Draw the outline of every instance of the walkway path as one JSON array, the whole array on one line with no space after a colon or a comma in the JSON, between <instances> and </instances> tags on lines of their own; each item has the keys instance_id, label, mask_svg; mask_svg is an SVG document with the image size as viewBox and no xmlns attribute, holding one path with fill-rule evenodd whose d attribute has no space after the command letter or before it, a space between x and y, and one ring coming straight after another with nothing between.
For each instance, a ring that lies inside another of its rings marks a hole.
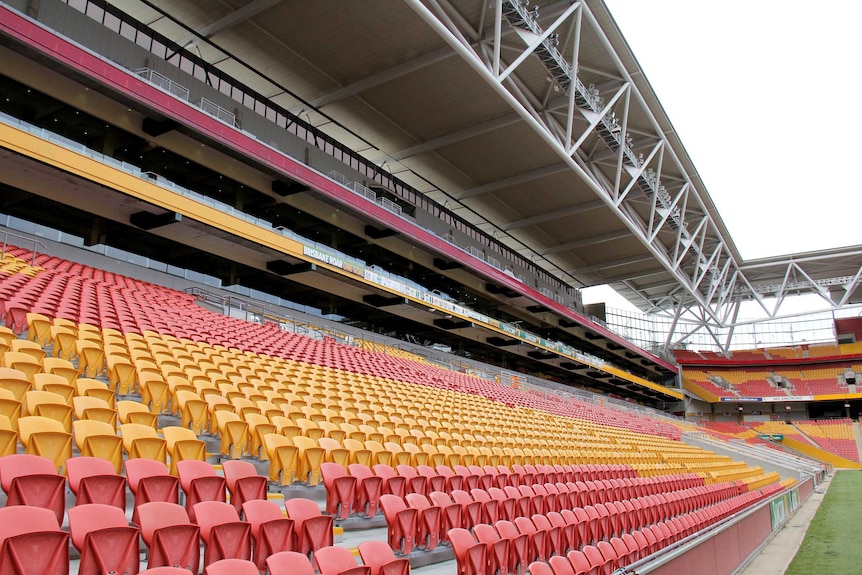
<instances>
[{"instance_id":1,"label":"walkway path","mask_svg":"<svg viewBox=\"0 0 862 575\"><path fill-rule=\"evenodd\" d=\"M825 480L786 524L781 529L746 568L741 571L739 575L783 575L795 556L804 538L808 528L820 504L833 477L829 476ZM858 423L856 429L858 435Z\"/></svg>"}]
</instances>

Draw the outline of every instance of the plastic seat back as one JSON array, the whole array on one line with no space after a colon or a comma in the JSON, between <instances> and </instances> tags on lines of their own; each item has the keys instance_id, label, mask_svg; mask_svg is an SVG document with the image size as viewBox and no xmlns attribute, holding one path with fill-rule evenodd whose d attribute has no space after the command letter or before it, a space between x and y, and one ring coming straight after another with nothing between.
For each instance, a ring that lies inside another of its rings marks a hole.
<instances>
[{"instance_id":1,"label":"plastic seat back","mask_svg":"<svg viewBox=\"0 0 862 575\"><path fill-rule=\"evenodd\" d=\"M487 546L482 543L478 543L473 536L468 530L460 528L454 528L447 534L454 553L457 564L458 575L485 575L487 568Z\"/></svg>"},{"instance_id":2,"label":"plastic seat back","mask_svg":"<svg viewBox=\"0 0 862 575\"><path fill-rule=\"evenodd\" d=\"M188 515L183 507L175 503L161 502L151 502L139 505L138 514L142 537L148 548L148 569L163 566L178 566L198 573L200 561L200 528L189 521Z\"/></svg>"},{"instance_id":3,"label":"plastic seat back","mask_svg":"<svg viewBox=\"0 0 862 575\"><path fill-rule=\"evenodd\" d=\"M366 518L375 516L378 512L379 500L382 493L383 483L383 479L374 475L369 467L357 463L353 463L348 465L350 475L357 478L356 497L353 507L353 510L358 513L364 513Z\"/></svg>"},{"instance_id":4,"label":"plastic seat back","mask_svg":"<svg viewBox=\"0 0 862 575\"><path fill-rule=\"evenodd\" d=\"M246 501L243 505L243 511L245 519L251 526L251 533L254 544L254 562L262 572L266 569L266 558L271 555L283 551L291 551L295 549L294 520L284 517L281 509L276 503L266 500L255 500Z\"/></svg>"},{"instance_id":5,"label":"plastic seat back","mask_svg":"<svg viewBox=\"0 0 862 575\"><path fill-rule=\"evenodd\" d=\"M370 575L408 575L410 567L408 559L404 558L397 558L388 544L382 541L373 540L364 541L358 545L358 550L363 564L370 568Z\"/></svg>"},{"instance_id":6,"label":"plastic seat back","mask_svg":"<svg viewBox=\"0 0 862 575\"><path fill-rule=\"evenodd\" d=\"M65 511L65 491L66 481L64 477L58 475L53 462L46 458L35 455L25 454L13 454L0 458L0 484L7 496L6 506L25 505L44 508L53 512L59 526L62 524Z\"/></svg>"},{"instance_id":7,"label":"plastic seat back","mask_svg":"<svg viewBox=\"0 0 862 575\"><path fill-rule=\"evenodd\" d=\"M68 510L71 539L81 555L78 573L82 575L102 575L106 573L120 573L135 575L139 570L139 529L128 525L124 511L114 506L98 504L89 504L72 507Z\"/></svg>"},{"instance_id":8,"label":"plastic seat back","mask_svg":"<svg viewBox=\"0 0 862 575\"><path fill-rule=\"evenodd\" d=\"M204 570L204 575L261 575L255 563L248 560L233 558L226 558L214 562L207 565Z\"/></svg>"},{"instance_id":9,"label":"plastic seat back","mask_svg":"<svg viewBox=\"0 0 862 575\"><path fill-rule=\"evenodd\" d=\"M293 498L285 501L285 507L288 517L293 520L296 540L296 549L300 552L306 554L312 553L321 548L333 545L333 520L331 516L322 515L316 502L302 498Z\"/></svg>"},{"instance_id":10,"label":"plastic seat back","mask_svg":"<svg viewBox=\"0 0 862 575\"><path fill-rule=\"evenodd\" d=\"M204 565L207 566L216 561L231 558L251 560L251 524L241 521L234 507L224 501L202 501L194 505L194 513L197 523L200 527L201 538L204 542Z\"/></svg>"},{"instance_id":11,"label":"plastic seat back","mask_svg":"<svg viewBox=\"0 0 862 575\"><path fill-rule=\"evenodd\" d=\"M240 513L244 502L257 499L267 499L267 481L265 477L258 474L257 470L253 464L247 461L231 460L224 460L222 464L226 484L231 496L231 503Z\"/></svg>"},{"instance_id":12,"label":"plastic seat back","mask_svg":"<svg viewBox=\"0 0 862 575\"><path fill-rule=\"evenodd\" d=\"M308 557L302 553L291 551L282 551L271 555L266 558L266 565L269 575L315 575L315 571Z\"/></svg>"},{"instance_id":13,"label":"plastic seat back","mask_svg":"<svg viewBox=\"0 0 862 575\"><path fill-rule=\"evenodd\" d=\"M61 531L55 514L46 509L27 506L0 507L0 572L4 575L69 575L69 534Z\"/></svg>"},{"instance_id":14,"label":"plastic seat back","mask_svg":"<svg viewBox=\"0 0 862 575\"><path fill-rule=\"evenodd\" d=\"M333 515L338 519L345 519L350 516L356 497L357 478L350 476L343 466L336 463L326 462L321 464L321 472L326 490L326 513Z\"/></svg>"},{"instance_id":15,"label":"plastic seat back","mask_svg":"<svg viewBox=\"0 0 862 575\"><path fill-rule=\"evenodd\" d=\"M96 503L110 505L125 510L126 506L126 478L116 473L113 464L106 460L94 457L80 456L67 460L69 486L76 497L76 505Z\"/></svg>"},{"instance_id":16,"label":"plastic seat back","mask_svg":"<svg viewBox=\"0 0 862 575\"><path fill-rule=\"evenodd\" d=\"M405 555L413 551L418 523L418 510L408 508L401 497L390 494L385 494L381 496L380 502L383 509L387 524L389 545L395 552Z\"/></svg>"},{"instance_id":17,"label":"plastic seat back","mask_svg":"<svg viewBox=\"0 0 862 575\"><path fill-rule=\"evenodd\" d=\"M320 549L314 553L314 557L320 570L320 575L370 575L371 569L369 566L358 566L352 552L348 549L343 547L328 546Z\"/></svg>"},{"instance_id":18,"label":"plastic seat back","mask_svg":"<svg viewBox=\"0 0 862 575\"><path fill-rule=\"evenodd\" d=\"M209 501L226 502L226 482L224 477L217 475L212 465L204 461L191 459L177 462L177 468L180 484L186 496L186 508L192 521L196 521L194 507L197 503Z\"/></svg>"}]
</instances>

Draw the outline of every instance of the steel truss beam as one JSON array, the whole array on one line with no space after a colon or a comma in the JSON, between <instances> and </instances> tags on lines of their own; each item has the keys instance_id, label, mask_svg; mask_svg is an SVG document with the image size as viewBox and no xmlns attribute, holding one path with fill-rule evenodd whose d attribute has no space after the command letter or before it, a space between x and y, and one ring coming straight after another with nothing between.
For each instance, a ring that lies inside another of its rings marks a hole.
<instances>
[{"instance_id":1,"label":"steel truss beam","mask_svg":"<svg viewBox=\"0 0 862 575\"><path fill-rule=\"evenodd\" d=\"M673 142L668 139L642 93L586 1L564 0L545 7L547 15L528 10L523 0L496 0L485 4L479 23L469 23L447 0L406 0L408 4L512 109L520 121L525 121L562 160L565 167L579 176L599 198L599 203L588 202L589 210L600 204L610 209L626 227L628 233L640 240L651 256L679 287L658 299L639 289L637 283L623 276L605 276L608 282L621 282L654 312L674 314L676 326L694 318L721 348L729 343L718 335L736 325L740 301L754 299L769 317L775 317L787 293L802 291L817 293L833 307L845 304L862 280L862 264L857 264L852 273L840 278L826 278L805 266L806 261L768 262L771 268L786 266L783 274L768 274L782 280L765 284L757 279L765 275L755 266L741 265L732 247L704 201L705 194L691 178ZM585 33L598 40L609 66L604 70L588 69L609 79L598 87L586 86L578 77L581 43ZM517 75L522 65L539 60L565 97L550 99L550 90L542 94L530 92ZM561 168L549 167L461 192L456 199L466 199L543 176ZM508 231L577 213L585 208L574 206L569 210L536 215L501 226ZM598 272L642 259L630 258L572 270L573 274ZM840 284L846 291L838 301L833 301L827 288ZM648 124L629 130L629 121L634 112ZM513 50L511 30L521 39L522 47ZM433 149L440 143L432 142L406 154ZM545 254L566 250L568 243L546 249ZM667 339L668 345L677 340L672 332ZM631 279L646 276L633 272ZM853 254L836 254L832 257L846 257ZM619 234L609 234L609 241Z\"/></svg>"}]
</instances>

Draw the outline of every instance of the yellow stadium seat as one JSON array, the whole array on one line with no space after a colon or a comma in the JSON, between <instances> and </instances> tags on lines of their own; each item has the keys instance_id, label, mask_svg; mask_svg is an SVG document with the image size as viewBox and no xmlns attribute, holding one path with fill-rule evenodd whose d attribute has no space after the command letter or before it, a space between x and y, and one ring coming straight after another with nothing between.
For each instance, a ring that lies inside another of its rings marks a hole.
<instances>
[{"instance_id":1,"label":"yellow stadium seat","mask_svg":"<svg viewBox=\"0 0 862 575\"><path fill-rule=\"evenodd\" d=\"M78 371L86 377L91 378L97 377L103 373L105 368L105 357L101 344L89 339L81 339L81 333L79 329L78 339L76 342L76 348L78 355Z\"/></svg>"},{"instance_id":2,"label":"yellow stadium seat","mask_svg":"<svg viewBox=\"0 0 862 575\"><path fill-rule=\"evenodd\" d=\"M27 354L41 364L41 362L47 355L38 342L22 339L14 339L10 347L11 351Z\"/></svg>"},{"instance_id":3,"label":"yellow stadium seat","mask_svg":"<svg viewBox=\"0 0 862 575\"><path fill-rule=\"evenodd\" d=\"M166 441L168 454L170 457L170 471L172 475L176 475L176 462L184 460L206 460L206 446L205 442L197 438L192 430L176 426L166 426L161 429L162 434Z\"/></svg>"},{"instance_id":4,"label":"yellow stadium seat","mask_svg":"<svg viewBox=\"0 0 862 575\"><path fill-rule=\"evenodd\" d=\"M41 314L31 312L26 314L26 320L28 327L27 339L36 343L42 347L46 346L51 340L51 336L50 329L52 326L51 320L47 317Z\"/></svg>"},{"instance_id":5,"label":"yellow stadium seat","mask_svg":"<svg viewBox=\"0 0 862 575\"><path fill-rule=\"evenodd\" d=\"M120 395L128 395L134 391L136 387L137 373L134 365L126 356L113 353L106 353L106 360L107 373L109 381L109 387L114 390Z\"/></svg>"},{"instance_id":6,"label":"yellow stadium seat","mask_svg":"<svg viewBox=\"0 0 862 575\"><path fill-rule=\"evenodd\" d=\"M391 441L387 441L382 445L388 452L392 454L392 466L395 467L398 465L411 465L412 456L410 452L403 450L400 444Z\"/></svg>"},{"instance_id":7,"label":"yellow stadium seat","mask_svg":"<svg viewBox=\"0 0 862 575\"><path fill-rule=\"evenodd\" d=\"M18 401L15 397L14 393L8 389L0 388L0 414L8 419L14 430L18 430L17 422L22 413L23 406L21 401Z\"/></svg>"},{"instance_id":8,"label":"yellow stadium seat","mask_svg":"<svg viewBox=\"0 0 862 575\"><path fill-rule=\"evenodd\" d=\"M18 445L18 433L16 428L12 424L9 418L4 415L0 414L0 457L17 453Z\"/></svg>"},{"instance_id":9,"label":"yellow stadium seat","mask_svg":"<svg viewBox=\"0 0 862 575\"><path fill-rule=\"evenodd\" d=\"M73 385L69 384L65 378L57 374L41 373L37 373L34 377L34 385L36 390L51 392L63 396L67 404L71 405L73 396L75 395L75 389Z\"/></svg>"},{"instance_id":10,"label":"yellow stadium seat","mask_svg":"<svg viewBox=\"0 0 862 575\"><path fill-rule=\"evenodd\" d=\"M237 413L225 410L215 411L216 423L221 440L221 453L232 459L239 459L247 452L250 441L249 425L246 421L242 420Z\"/></svg>"},{"instance_id":11,"label":"yellow stadium seat","mask_svg":"<svg viewBox=\"0 0 862 575\"><path fill-rule=\"evenodd\" d=\"M372 452L361 442L357 440L348 437L343 440L342 445L350 452L350 463L356 463L364 465L370 468L374 464Z\"/></svg>"},{"instance_id":12,"label":"yellow stadium seat","mask_svg":"<svg viewBox=\"0 0 862 575\"><path fill-rule=\"evenodd\" d=\"M115 397L114 392L110 390L107 384L98 380L90 378L80 378L75 381L75 386L77 395L81 395L95 397L102 399L112 406L115 404Z\"/></svg>"},{"instance_id":13,"label":"yellow stadium seat","mask_svg":"<svg viewBox=\"0 0 862 575\"><path fill-rule=\"evenodd\" d=\"M141 396L141 402L149 409L151 413L157 414L161 413L167 408L169 399L169 387L167 383L161 375L147 372L141 372L138 379Z\"/></svg>"},{"instance_id":14,"label":"yellow stadium seat","mask_svg":"<svg viewBox=\"0 0 862 575\"><path fill-rule=\"evenodd\" d=\"M326 431L319 427L317 423L309 419L303 419L301 418L296 421L297 426L301 428L301 435L316 440L324 436Z\"/></svg>"},{"instance_id":15,"label":"yellow stadium seat","mask_svg":"<svg viewBox=\"0 0 862 575\"><path fill-rule=\"evenodd\" d=\"M197 435L201 435L206 427L209 419L209 411L207 402L202 399L196 392L182 389L176 392L175 407L179 410L181 419L181 426L185 428L190 428Z\"/></svg>"},{"instance_id":16,"label":"yellow stadium seat","mask_svg":"<svg viewBox=\"0 0 862 575\"><path fill-rule=\"evenodd\" d=\"M277 482L281 485L290 485L297 471L298 456L299 450L293 443L292 439L278 434L266 434L264 437L264 446L267 452L270 466L269 476L269 480L273 482Z\"/></svg>"},{"instance_id":17,"label":"yellow stadium seat","mask_svg":"<svg viewBox=\"0 0 862 575\"><path fill-rule=\"evenodd\" d=\"M249 450L251 456L264 460L267 456L266 451L263 447L263 439L264 435L277 432L276 426L264 415L257 413L249 413L244 418L249 427L250 445Z\"/></svg>"},{"instance_id":18,"label":"yellow stadium seat","mask_svg":"<svg viewBox=\"0 0 862 575\"><path fill-rule=\"evenodd\" d=\"M75 443L82 456L90 456L108 460L114 465L116 473L120 474L122 470L123 456L123 439L117 435L115 427L101 421L91 420L78 420L73 423L73 428Z\"/></svg>"},{"instance_id":19,"label":"yellow stadium seat","mask_svg":"<svg viewBox=\"0 0 862 575\"><path fill-rule=\"evenodd\" d=\"M46 417L59 421L63 425L64 431L71 433L72 429L73 409L69 404L67 404L64 397L57 394L45 391L32 390L26 393L23 404L25 414Z\"/></svg>"},{"instance_id":20,"label":"yellow stadium seat","mask_svg":"<svg viewBox=\"0 0 862 575\"><path fill-rule=\"evenodd\" d=\"M134 423L146 425L156 430L158 426L158 415L150 412L147 407L137 401L131 400L122 400L117 402L116 410L121 423Z\"/></svg>"},{"instance_id":21,"label":"yellow stadium seat","mask_svg":"<svg viewBox=\"0 0 862 575\"><path fill-rule=\"evenodd\" d=\"M46 357L42 362L43 369L44 373L59 375L65 379L69 385L74 385L75 381L78 377L78 373L77 370L71 362L65 359L49 357Z\"/></svg>"},{"instance_id":22,"label":"yellow stadium seat","mask_svg":"<svg viewBox=\"0 0 862 575\"><path fill-rule=\"evenodd\" d=\"M155 429L146 425L134 423L120 424L120 434L123 440L123 445L129 459L138 458L152 459L166 464L167 458L167 444L165 439L159 436Z\"/></svg>"},{"instance_id":23,"label":"yellow stadium seat","mask_svg":"<svg viewBox=\"0 0 862 575\"><path fill-rule=\"evenodd\" d=\"M297 477L300 481L304 481L309 487L318 485L320 478L320 465L324 462L325 451L316 440L300 435L291 439L298 450L297 459Z\"/></svg>"},{"instance_id":24,"label":"yellow stadium seat","mask_svg":"<svg viewBox=\"0 0 862 575\"><path fill-rule=\"evenodd\" d=\"M65 461L72 456L72 434L66 431L61 422L50 418L39 416L27 416L19 418L18 423L19 437L26 453L45 457L53 461L59 473L65 475Z\"/></svg>"},{"instance_id":25,"label":"yellow stadium seat","mask_svg":"<svg viewBox=\"0 0 862 575\"><path fill-rule=\"evenodd\" d=\"M81 420L91 420L100 421L110 425L116 430L118 416L117 411L106 402L100 398L85 396L77 396L72 399L72 403L76 419Z\"/></svg>"},{"instance_id":26,"label":"yellow stadium seat","mask_svg":"<svg viewBox=\"0 0 862 575\"><path fill-rule=\"evenodd\" d=\"M42 366L41 362L30 355L22 352L8 351L3 354L3 367L17 371L23 374L26 380L32 384L34 375L42 371ZM4 382L8 377L3 377L0 381Z\"/></svg>"}]
</instances>

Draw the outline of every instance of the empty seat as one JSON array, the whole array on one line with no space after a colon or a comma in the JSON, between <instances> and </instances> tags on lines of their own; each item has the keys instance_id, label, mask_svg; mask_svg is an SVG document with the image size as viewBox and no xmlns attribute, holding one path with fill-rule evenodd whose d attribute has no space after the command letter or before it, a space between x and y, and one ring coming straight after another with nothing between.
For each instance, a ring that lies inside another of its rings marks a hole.
<instances>
[{"instance_id":1,"label":"empty seat","mask_svg":"<svg viewBox=\"0 0 862 575\"><path fill-rule=\"evenodd\" d=\"M454 528L448 534L448 539L451 544L457 564L458 575L485 575L487 572L487 547L484 543L480 543L476 541L471 533L465 529L459 528Z\"/></svg>"},{"instance_id":2,"label":"empty seat","mask_svg":"<svg viewBox=\"0 0 862 575\"><path fill-rule=\"evenodd\" d=\"M116 473L113 464L107 460L85 456L79 456L67 460L69 486L76 498L76 505L96 503L114 506L125 511L126 505L126 478Z\"/></svg>"},{"instance_id":3,"label":"empty seat","mask_svg":"<svg viewBox=\"0 0 862 575\"><path fill-rule=\"evenodd\" d=\"M291 551L295 549L294 520L285 517L279 505L271 501L254 499L247 501L243 504L242 508L245 519L251 526L251 533L254 545L254 562L262 572L266 569L266 558L271 555L283 551Z\"/></svg>"},{"instance_id":4,"label":"empty seat","mask_svg":"<svg viewBox=\"0 0 862 575\"><path fill-rule=\"evenodd\" d=\"M122 469L123 451L123 439L116 434L116 428L109 424L102 421L88 420L78 420L73 422L73 427L75 443L82 456L98 458L109 462L114 469L115 473L119 473Z\"/></svg>"},{"instance_id":5,"label":"empty seat","mask_svg":"<svg viewBox=\"0 0 862 575\"><path fill-rule=\"evenodd\" d=\"M55 514L46 509L22 505L0 508L0 573L12 575L69 575L69 534L61 531Z\"/></svg>"},{"instance_id":6,"label":"empty seat","mask_svg":"<svg viewBox=\"0 0 862 575\"><path fill-rule=\"evenodd\" d=\"M315 571L308 557L302 553L291 551L283 551L271 555L266 558L266 565L269 575L315 575Z\"/></svg>"},{"instance_id":7,"label":"empty seat","mask_svg":"<svg viewBox=\"0 0 862 575\"><path fill-rule=\"evenodd\" d=\"M209 565L213 562L228 558L251 560L251 525L245 521L241 521L235 508L229 504L222 501L202 501L194 505L194 514L197 523L200 527L200 534L204 544L204 566Z\"/></svg>"},{"instance_id":8,"label":"empty seat","mask_svg":"<svg viewBox=\"0 0 862 575\"><path fill-rule=\"evenodd\" d=\"M364 541L358 545L358 551L362 560L362 563L370 568L370 575L408 575L410 568L408 559L404 558L397 558L388 544L382 541L373 540Z\"/></svg>"},{"instance_id":9,"label":"empty seat","mask_svg":"<svg viewBox=\"0 0 862 575\"><path fill-rule=\"evenodd\" d=\"M65 512L65 491L66 481L64 477L58 475L52 461L46 458L34 455L24 454L14 454L0 458L0 484L7 497L6 506L26 505L45 508L53 512L58 525L62 525Z\"/></svg>"},{"instance_id":10,"label":"empty seat","mask_svg":"<svg viewBox=\"0 0 862 575\"><path fill-rule=\"evenodd\" d=\"M362 566L358 565L352 553L349 549L341 547L330 546L319 549L315 553L315 559L320 571L320 575L370 575L372 569L368 566Z\"/></svg>"},{"instance_id":11,"label":"empty seat","mask_svg":"<svg viewBox=\"0 0 862 575\"><path fill-rule=\"evenodd\" d=\"M248 560L232 558L219 560L207 565L204 570L204 575L259 575L259 571L256 565L252 562Z\"/></svg>"},{"instance_id":12,"label":"empty seat","mask_svg":"<svg viewBox=\"0 0 862 575\"><path fill-rule=\"evenodd\" d=\"M139 529L128 525L124 511L114 506L98 504L89 504L72 507L68 510L70 533L73 544L80 551L80 561L78 571L79 575L102 575L108 573L120 573L135 575L139 572Z\"/></svg>"},{"instance_id":13,"label":"empty seat","mask_svg":"<svg viewBox=\"0 0 862 575\"><path fill-rule=\"evenodd\" d=\"M349 475L343 466L335 463L325 462L321 464L321 472L326 490L326 513L333 515L338 519L345 519L350 516L356 495L357 478Z\"/></svg>"},{"instance_id":14,"label":"empty seat","mask_svg":"<svg viewBox=\"0 0 862 575\"><path fill-rule=\"evenodd\" d=\"M374 475L371 470L365 465L356 463L348 464L348 470L350 475L357 478L356 497L353 508L357 513L364 514L365 517L372 517L378 513L379 499L382 493L383 479Z\"/></svg>"},{"instance_id":15,"label":"empty seat","mask_svg":"<svg viewBox=\"0 0 862 575\"><path fill-rule=\"evenodd\" d=\"M266 478L258 474L257 470L253 464L247 461L231 460L225 460L222 464L225 480L230 496L230 502L240 513L244 502L257 499L267 499L267 482Z\"/></svg>"},{"instance_id":16,"label":"empty seat","mask_svg":"<svg viewBox=\"0 0 862 575\"><path fill-rule=\"evenodd\" d=\"M190 518L195 522L194 505L200 502L207 501L226 502L226 482L224 477L217 475L213 466L205 461L191 460L178 461L177 468L180 485L185 495L185 506Z\"/></svg>"},{"instance_id":17,"label":"empty seat","mask_svg":"<svg viewBox=\"0 0 862 575\"><path fill-rule=\"evenodd\" d=\"M158 502L152 502L139 505L138 514L142 537L148 548L147 569L163 566L183 567L197 574L200 562L200 528L191 522L184 508L176 503Z\"/></svg>"},{"instance_id":18,"label":"empty seat","mask_svg":"<svg viewBox=\"0 0 862 575\"><path fill-rule=\"evenodd\" d=\"M492 574L497 573L504 575L510 572L510 567L514 569L515 566L510 564L511 557L509 551L509 541L501 537L493 525L483 524L479 524L474 527L474 535L478 542L487 545L486 557L488 564L487 569L487 573Z\"/></svg>"},{"instance_id":19,"label":"empty seat","mask_svg":"<svg viewBox=\"0 0 862 575\"><path fill-rule=\"evenodd\" d=\"M149 459L130 459L125 462L126 475L130 490L134 497L133 523L138 523L136 519L139 506L149 502L159 502L178 503L179 497L179 478L170 475L164 463Z\"/></svg>"},{"instance_id":20,"label":"empty seat","mask_svg":"<svg viewBox=\"0 0 862 575\"><path fill-rule=\"evenodd\" d=\"M288 517L294 521L294 527L296 546L296 550L306 555L310 555L320 548L333 545L333 517L322 515L316 502L302 498L293 498L285 501L285 507Z\"/></svg>"},{"instance_id":21,"label":"empty seat","mask_svg":"<svg viewBox=\"0 0 862 575\"><path fill-rule=\"evenodd\" d=\"M386 519L388 531L388 543L393 550L401 554L408 554L412 552L416 542L416 536L418 528L418 510L409 508L401 497L390 494L385 494L381 496L380 502Z\"/></svg>"},{"instance_id":22,"label":"empty seat","mask_svg":"<svg viewBox=\"0 0 862 575\"><path fill-rule=\"evenodd\" d=\"M72 457L72 434L66 431L64 425L60 422L46 417L36 416L19 417L18 423L19 437L26 453L45 457L53 461L56 470L65 473L65 461Z\"/></svg>"}]
</instances>

